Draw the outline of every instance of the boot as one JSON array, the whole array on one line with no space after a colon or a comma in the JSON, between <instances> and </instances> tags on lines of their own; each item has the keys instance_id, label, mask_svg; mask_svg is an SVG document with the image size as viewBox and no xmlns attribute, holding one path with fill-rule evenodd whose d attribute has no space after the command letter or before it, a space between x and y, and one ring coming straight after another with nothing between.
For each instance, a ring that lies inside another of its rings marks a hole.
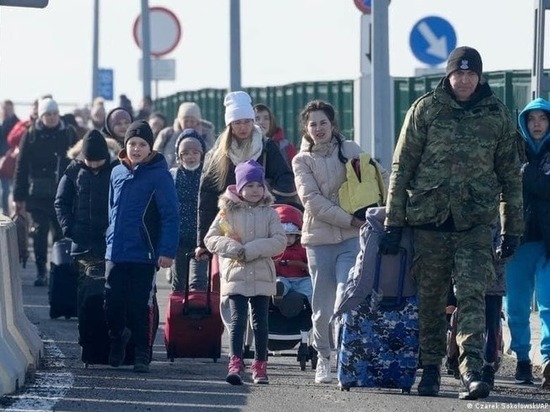
<instances>
[{"instance_id":1,"label":"boot","mask_svg":"<svg viewBox=\"0 0 550 412\"><path fill-rule=\"evenodd\" d=\"M134 366L133 370L137 373L148 373L149 371L150 358L148 349L140 349L136 348Z\"/></svg>"},{"instance_id":2,"label":"boot","mask_svg":"<svg viewBox=\"0 0 550 412\"><path fill-rule=\"evenodd\" d=\"M490 364L487 364L483 366L481 374L481 380L487 384L488 385L490 390L494 389L495 370L494 366Z\"/></svg>"},{"instance_id":3,"label":"boot","mask_svg":"<svg viewBox=\"0 0 550 412\"><path fill-rule=\"evenodd\" d=\"M34 286L41 287L46 286L47 284L47 273L46 264L41 262L37 262L36 264L37 268L37 276L35 281L34 282Z\"/></svg>"},{"instance_id":4,"label":"boot","mask_svg":"<svg viewBox=\"0 0 550 412\"><path fill-rule=\"evenodd\" d=\"M440 374L440 367L437 365L424 365L422 376L417 388L419 396L438 396L440 388L440 383L441 379Z\"/></svg>"},{"instance_id":5,"label":"boot","mask_svg":"<svg viewBox=\"0 0 550 412\"><path fill-rule=\"evenodd\" d=\"M467 392L465 397L462 399L474 400L488 397L490 392L490 388L488 384L482 380L480 373L476 371L469 371L461 375L461 380Z\"/></svg>"}]
</instances>

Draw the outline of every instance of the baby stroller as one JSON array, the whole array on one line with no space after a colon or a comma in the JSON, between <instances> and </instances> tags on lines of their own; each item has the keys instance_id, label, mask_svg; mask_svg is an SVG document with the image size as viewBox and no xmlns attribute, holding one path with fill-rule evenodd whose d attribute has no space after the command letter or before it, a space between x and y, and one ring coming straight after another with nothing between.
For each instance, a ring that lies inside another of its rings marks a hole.
<instances>
[{"instance_id":1,"label":"baby stroller","mask_svg":"<svg viewBox=\"0 0 550 412\"><path fill-rule=\"evenodd\" d=\"M312 328L312 323L311 319L312 313L308 299L304 294L291 290L275 304L270 302L268 318L269 325L268 350L272 355L283 356L296 356L302 370L306 369L307 362L311 361L312 369L316 369L317 359L317 353L310 344L310 332ZM278 204L273 206L278 213L284 226L287 219L292 215L298 225L301 229L302 219L302 211L294 205ZM250 357L250 350L252 335L250 327L245 340L244 357ZM281 352L293 350L298 345L297 354Z\"/></svg>"}]
</instances>

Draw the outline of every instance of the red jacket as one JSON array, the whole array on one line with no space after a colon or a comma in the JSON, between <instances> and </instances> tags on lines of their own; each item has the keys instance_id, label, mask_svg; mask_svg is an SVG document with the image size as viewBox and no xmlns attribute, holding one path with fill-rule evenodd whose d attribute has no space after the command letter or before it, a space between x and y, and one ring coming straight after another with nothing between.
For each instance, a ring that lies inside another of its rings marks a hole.
<instances>
[{"instance_id":1,"label":"red jacket","mask_svg":"<svg viewBox=\"0 0 550 412\"><path fill-rule=\"evenodd\" d=\"M20 141L22 137L26 132L32 122L29 118L26 120L21 120L14 125L10 131L7 137L7 142L9 147L13 149L19 146Z\"/></svg>"},{"instance_id":2,"label":"red jacket","mask_svg":"<svg viewBox=\"0 0 550 412\"><path fill-rule=\"evenodd\" d=\"M309 276L308 269L292 265L294 261L302 262L307 265L307 256L305 248L301 244L298 239L293 245L287 247L282 254L274 258L275 266L278 277L279 276L290 278L296 278Z\"/></svg>"}]
</instances>

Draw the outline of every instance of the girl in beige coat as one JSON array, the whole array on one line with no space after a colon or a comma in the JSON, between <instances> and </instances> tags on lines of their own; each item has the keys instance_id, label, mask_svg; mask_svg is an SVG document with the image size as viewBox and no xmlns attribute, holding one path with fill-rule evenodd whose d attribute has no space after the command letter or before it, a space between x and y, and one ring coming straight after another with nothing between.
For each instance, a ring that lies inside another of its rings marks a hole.
<instances>
[{"instance_id":1,"label":"girl in beige coat","mask_svg":"<svg viewBox=\"0 0 550 412\"><path fill-rule=\"evenodd\" d=\"M219 199L219 212L204 239L205 244L209 251L219 256L221 278L221 294L228 297L231 314L231 323L229 327L230 341L230 359L226 381L234 385L242 384L241 374L243 369L242 355L244 334L247 324L248 305L250 301L255 344L255 359L251 367L253 383L268 383L267 370L268 313L269 299L276 291L276 273L272 258L283 252L286 246L286 236L278 215L272 207L273 197L265 188L263 167L253 160L237 164L235 169L236 185L230 185Z\"/></svg>"}]
</instances>

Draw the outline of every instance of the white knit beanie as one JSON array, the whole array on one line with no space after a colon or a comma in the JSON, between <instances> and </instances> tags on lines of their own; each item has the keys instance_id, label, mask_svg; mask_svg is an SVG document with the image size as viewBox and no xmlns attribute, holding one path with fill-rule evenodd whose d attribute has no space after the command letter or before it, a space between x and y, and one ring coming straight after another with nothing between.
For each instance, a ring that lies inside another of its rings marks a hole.
<instances>
[{"instance_id":1,"label":"white knit beanie","mask_svg":"<svg viewBox=\"0 0 550 412\"><path fill-rule=\"evenodd\" d=\"M252 105L251 97L245 92L241 91L237 91L235 92L231 92L226 95L224 100L225 112L225 122L226 126L232 122L237 120L248 119L255 119L255 114Z\"/></svg>"},{"instance_id":2,"label":"white knit beanie","mask_svg":"<svg viewBox=\"0 0 550 412\"><path fill-rule=\"evenodd\" d=\"M40 100L38 104L38 115L40 118L43 114L48 113L58 112L58 105L54 99L50 98L46 98L41 100Z\"/></svg>"}]
</instances>

